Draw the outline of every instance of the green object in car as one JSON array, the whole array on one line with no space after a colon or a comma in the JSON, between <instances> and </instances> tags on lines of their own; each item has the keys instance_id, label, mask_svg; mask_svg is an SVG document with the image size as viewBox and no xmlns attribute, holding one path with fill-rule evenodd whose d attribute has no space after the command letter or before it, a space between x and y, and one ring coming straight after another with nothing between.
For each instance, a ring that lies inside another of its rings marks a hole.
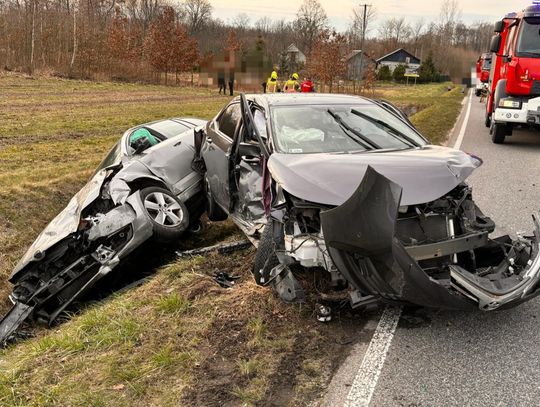
<instances>
[{"instance_id":1,"label":"green object in car","mask_svg":"<svg viewBox=\"0 0 540 407\"><path fill-rule=\"evenodd\" d=\"M145 138L149 141L151 147L159 143L159 140L148 131L147 129L143 128L139 128L132 133L130 137L130 146L134 146L136 142L140 139Z\"/></svg>"}]
</instances>

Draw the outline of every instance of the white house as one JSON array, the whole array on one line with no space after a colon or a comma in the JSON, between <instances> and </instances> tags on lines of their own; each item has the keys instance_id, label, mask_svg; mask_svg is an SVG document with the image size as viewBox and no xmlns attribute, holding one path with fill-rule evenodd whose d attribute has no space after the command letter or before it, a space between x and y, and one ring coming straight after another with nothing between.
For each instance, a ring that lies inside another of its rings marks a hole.
<instances>
[{"instance_id":1,"label":"white house","mask_svg":"<svg viewBox=\"0 0 540 407\"><path fill-rule=\"evenodd\" d=\"M306 60L306 57L304 53L297 48L295 44L291 44L286 50L285 52L290 63L295 64L305 64Z\"/></svg>"},{"instance_id":2,"label":"white house","mask_svg":"<svg viewBox=\"0 0 540 407\"><path fill-rule=\"evenodd\" d=\"M412 54L402 48L400 48L376 60L377 68L379 69L383 66L388 66L392 73L396 67L400 65L404 65L411 71L417 71L421 64L421 60Z\"/></svg>"}]
</instances>

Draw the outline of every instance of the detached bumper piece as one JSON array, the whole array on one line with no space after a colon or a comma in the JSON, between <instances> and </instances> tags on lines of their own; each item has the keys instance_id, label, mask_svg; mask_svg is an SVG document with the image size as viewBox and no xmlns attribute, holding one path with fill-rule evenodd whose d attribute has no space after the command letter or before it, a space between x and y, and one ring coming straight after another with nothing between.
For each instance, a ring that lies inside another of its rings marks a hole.
<instances>
[{"instance_id":1,"label":"detached bumper piece","mask_svg":"<svg viewBox=\"0 0 540 407\"><path fill-rule=\"evenodd\" d=\"M538 294L537 285L540 278L540 261L537 237L527 240L527 259L519 259L520 254L512 254L513 248L507 251L500 249L505 254L498 265L484 268L488 271L482 275L479 266L471 267L474 273L467 270L458 253L472 253L493 246L505 246L501 243L489 243L488 232L468 233L450 238L441 242L406 246L395 236L402 191L401 187L369 167L361 184L351 198L340 206L321 213L321 223L326 244L333 262L339 271L350 283L358 296L375 296L387 301L406 303L429 307L462 310L478 308L482 310L491 310L520 303ZM448 256L448 265L437 273L428 274L421 266L423 260L438 258ZM525 264L520 273L511 274L513 261ZM536 236L540 235L540 224L536 218Z\"/></svg>"}]
</instances>

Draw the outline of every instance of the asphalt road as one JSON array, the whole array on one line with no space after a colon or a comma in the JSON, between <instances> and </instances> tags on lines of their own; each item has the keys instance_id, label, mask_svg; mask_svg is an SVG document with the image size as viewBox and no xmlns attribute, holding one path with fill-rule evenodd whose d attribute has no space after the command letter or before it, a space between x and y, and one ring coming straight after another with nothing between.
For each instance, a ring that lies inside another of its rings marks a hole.
<instances>
[{"instance_id":1,"label":"asphalt road","mask_svg":"<svg viewBox=\"0 0 540 407\"><path fill-rule=\"evenodd\" d=\"M540 406L540 297L511 310L488 313L477 312L468 313L425 311L413 317L407 316L405 311L398 324L369 406ZM469 184L473 186L473 195L480 208L498 224L497 233L514 233L532 230L531 213L540 209L540 131L516 130L504 145L496 145L491 142L488 130L484 125L483 105L473 96L472 109L461 149L481 157L485 164L470 177Z\"/></svg>"}]
</instances>

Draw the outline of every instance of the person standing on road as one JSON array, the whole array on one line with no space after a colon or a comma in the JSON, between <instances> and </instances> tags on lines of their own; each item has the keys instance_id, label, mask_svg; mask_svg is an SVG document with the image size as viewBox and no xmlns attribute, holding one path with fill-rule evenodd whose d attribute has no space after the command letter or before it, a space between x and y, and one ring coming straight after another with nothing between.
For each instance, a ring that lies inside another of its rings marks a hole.
<instances>
[{"instance_id":1,"label":"person standing on road","mask_svg":"<svg viewBox=\"0 0 540 407\"><path fill-rule=\"evenodd\" d=\"M229 82L228 83L230 96L233 96L233 91L235 78L234 75L234 71L231 71L229 78Z\"/></svg>"},{"instance_id":2,"label":"person standing on road","mask_svg":"<svg viewBox=\"0 0 540 407\"><path fill-rule=\"evenodd\" d=\"M301 85L301 92L304 93L315 92L315 88L313 83L311 80L311 78L307 77L309 78L304 78L304 80Z\"/></svg>"},{"instance_id":3,"label":"person standing on road","mask_svg":"<svg viewBox=\"0 0 540 407\"><path fill-rule=\"evenodd\" d=\"M288 93L297 92L300 90L300 85L298 81L299 77L297 73L293 73L288 81L286 82L284 87L284 91Z\"/></svg>"},{"instance_id":4,"label":"person standing on road","mask_svg":"<svg viewBox=\"0 0 540 407\"><path fill-rule=\"evenodd\" d=\"M274 93L278 91L278 75L276 71L272 71L271 75L268 79L267 81L266 92L269 93Z\"/></svg>"}]
</instances>

